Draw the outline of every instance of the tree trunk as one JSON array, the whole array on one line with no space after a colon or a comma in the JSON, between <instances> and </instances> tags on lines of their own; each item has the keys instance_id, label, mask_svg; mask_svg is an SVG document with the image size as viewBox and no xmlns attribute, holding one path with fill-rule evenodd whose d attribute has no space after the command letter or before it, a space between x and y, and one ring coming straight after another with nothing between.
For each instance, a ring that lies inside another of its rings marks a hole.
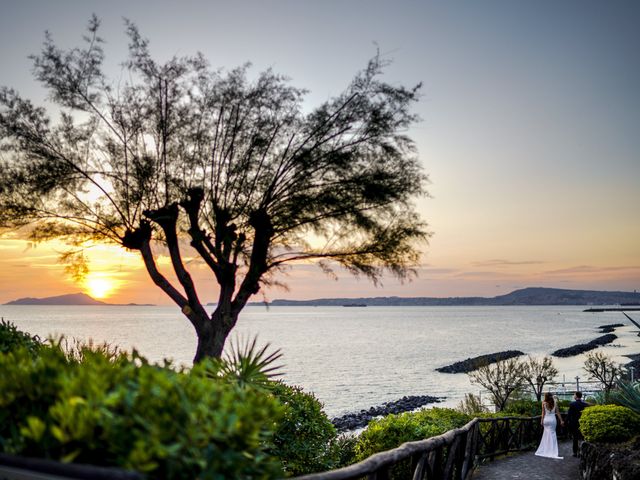
<instances>
[{"instance_id":1,"label":"tree trunk","mask_svg":"<svg viewBox=\"0 0 640 480\"><path fill-rule=\"evenodd\" d=\"M199 362L209 357L220 358L222 355L226 339L236 322L238 315L234 315L230 313L221 313L217 308L211 318L207 318L200 328L196 331L198 339L196 353L194 357L194 364Z\"/></svg>"}]
</instances>

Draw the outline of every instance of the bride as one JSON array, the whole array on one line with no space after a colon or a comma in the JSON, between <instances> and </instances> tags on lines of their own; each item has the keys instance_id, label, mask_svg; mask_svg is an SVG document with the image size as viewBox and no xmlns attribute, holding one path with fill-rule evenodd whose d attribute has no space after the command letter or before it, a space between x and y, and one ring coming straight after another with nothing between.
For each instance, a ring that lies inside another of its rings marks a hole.
<instances>
[{"instance_id":1,"label":"bride","mask_svg":"<svg viewBox=\"0 0 640 480\"><path fill-rule=\"evenodd\" d=\"M556 403L550 392L547 392L542 403L542 417L541 422L544 428L542 439L535 455L540 456L559 459L564 458L558 456L558 446L556 434L556 425L557 427L556 417L561 425L564 425Z\"/></svg>"}]
</instances>

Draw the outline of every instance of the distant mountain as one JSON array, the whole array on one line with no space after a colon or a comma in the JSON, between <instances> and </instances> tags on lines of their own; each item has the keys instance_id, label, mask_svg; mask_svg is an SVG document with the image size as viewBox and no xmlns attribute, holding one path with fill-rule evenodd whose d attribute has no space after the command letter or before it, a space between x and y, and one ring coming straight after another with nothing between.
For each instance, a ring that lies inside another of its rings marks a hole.
<instances>
[{"instance_id":1,"label":"distant mountain","mask_svg":"<svg viewBox=\"0 0 640 480\"><path fill-rule=\"evenodd\" d=\"M110 305L106 303L95 299L83 293L75 293L71 294L41 298L34 298L30 297L22 298L6 303L5 305Z\"/></svg>"},{"instance_id":2,"label":"distant mountain","mask_svg":"<svg viewBox=\"0 0 640 480\"><path fill-rule=\"evenodd\" d=\"M540 306L549 305L607 305L630 304L640 302L640 293L630 292L575 290L535 287L531 287L513 291L508 294L489 298L485 297L395 297L326 298L310 300L296 300L276 299L269 303L274 306L341 306L355 304L373 306L495 306L536 305ZM261 301L253 304L263 304Z\"/></svg>"},{"instance_id":3,"label":"distant mountain","mask_svg":"<svg viewBox=\"0 0 640 480\"><path fill-rule=\"evenodd\" d=\"M153 306L153 304L138 304L134 303L124 304L113 304L97 300L83 293L65 294L64 295L40 298L34 298L30 297L22 298L8 302L4 305L69 305L92 306Z\"/></svg>"}]
</instances>

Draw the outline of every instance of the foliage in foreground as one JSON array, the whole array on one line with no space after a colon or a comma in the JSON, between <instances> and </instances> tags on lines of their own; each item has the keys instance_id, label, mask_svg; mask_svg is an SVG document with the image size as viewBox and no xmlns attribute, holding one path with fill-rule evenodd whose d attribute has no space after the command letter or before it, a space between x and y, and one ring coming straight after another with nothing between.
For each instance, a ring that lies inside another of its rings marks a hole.
<instances>
[{"instance_id":1,"label":"foliage in foreground","mask_svg":"<svg viewBox=\"0 0 640 480\"><path fill-rule=\"evenodd\" d=\"M370 422L367 428L359 437L355 447L356 460L361 461L376 453L395 448L405 442L421 440L442 434L449 430L461 427L470 421L472 417L452 409L442 408L432 408L418 411L387 416ZM402 462L392 469L394 478L407 478L409 466L407 462Z\"/></svg>"},{"instance_id":2,"label":"foliage in foreground","mask_svg":"<svg viewBox=\"0 0 640 480\"><path fill-rule=\"evenodd\" d=\"M277 460L266 453L266 446L274 426L282 414L282 408L273 396L257 389L241 388L236 384L212 381L205 370L206 362L187 372L177 372L169 368L151 365L137 354L111 357L100 351L83 350L82 362L70 358L58 347L44 348L35 359L26 348L20 347L0 357L0 448L6 453L88 464L120 467L145 473L154 478L192 478L216 475L227 478L267 478L281 474Z\"/></svg>"},{"instance_id":3,"label":"foliage in foreground","mask_svg":"<svg viewBox=\"0 0 640 480\"><path fill-rule=\"evenodd\" d=\"M335 429L316 398L301 389L270 380L281 368L274 363L280 358L280 352L267 353L268 345L258 350L255 340L236 344L227 358L206 360L189 371L176 371L168 361L163 366L151 365L137 353L127 354L111 346L50 339L48 346L4 320L0 325L0 353L0 370L0 452L71 462L117 467L140 471L154 478L192 478L197 475L229 478L248 477L255 478L312 473L345 465L352 460L353 439L337 439Z\"/></svg>"},{"instance_id":4,"label":"foliage in foreground","mask_svg":"<svg viewBox=\"0 0 640 480\"><path fill-rule=\"evenodd\" d=\"M334 468L338 462L338 453L335 448L336 436L336 429L322 409L322 404L311 394L305 392L299 387L292 387L279 382L272 386L272 391L284 407L283 418L279 423L271 442L270 453L281 459L284 472L288 475L292 476L328 470Z\"/></svg>"},{"instance_id":5,"label":"foliage in foreground","mask_svg":"<svg viewBox=\"0 0 640 480\"><path fill-rule=\"evenodd\" d=\"M590 442L621 442L629 440L640 433L640 416L627 407L615 405L599 405L586 408L583 412L579 422L581 432L586 440Z\"/></svg>"},{"instance_id":6,"label":"foliage in foreground","mask_svg":"<svg viewBox=\"0 0 640 480\"><path fill-rule=\"evenodd\" d=\"M13 323L0 319L0 354L8 352L19 347L24 347L35 356L42 346L42 342L38 336L31 335L18 329Z\"/></svg>"}]
</instances>

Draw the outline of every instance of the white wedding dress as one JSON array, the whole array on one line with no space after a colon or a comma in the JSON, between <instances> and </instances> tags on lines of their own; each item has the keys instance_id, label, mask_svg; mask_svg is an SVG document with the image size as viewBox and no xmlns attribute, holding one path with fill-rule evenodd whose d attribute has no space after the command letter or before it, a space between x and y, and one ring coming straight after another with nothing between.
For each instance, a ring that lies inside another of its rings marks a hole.
<instances>
[{"instance_id":1,"label":"white wedding dress","mask_svg":"<svg viewBox=\"0 0 640 480\"><path fill-rule=\"evenodd\" d=\"M555 406L553 411L548 410L546 403L544 405L545 413L543 423L544 430L540 445L534 455L545 457L559 459L564 458L558 456L558 446L556 432L557 419L556 419Z\"/></svg>"}]
</instances>

